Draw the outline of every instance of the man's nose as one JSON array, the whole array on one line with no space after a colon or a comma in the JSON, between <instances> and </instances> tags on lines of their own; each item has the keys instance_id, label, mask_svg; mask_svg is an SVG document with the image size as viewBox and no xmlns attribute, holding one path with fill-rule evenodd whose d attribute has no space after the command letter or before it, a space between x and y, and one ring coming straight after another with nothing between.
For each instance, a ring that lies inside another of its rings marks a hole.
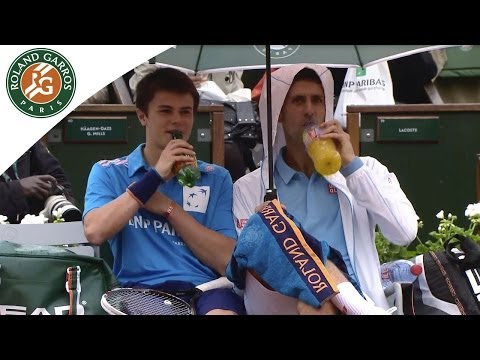
<instances>
[{"instance_id":1,"label":"man's nose","mask_svg":"<svg viewBox=\"0 0 480 360\"><path fill-rule=\"evenodd\" d=\"M180 122L181 118L181 114L177 112L173 112L171 117L170 120L172 124L176 124Z\"/></svg>"},{"instance_id":2,"label":"man's nose","mask_svg":"<svg viewBox=\"0 0 480 360\"><path fill-rule=\"evenodd\" d=\"M308 100L307 100L305 104L305 113L310 117L314 115L314 107L312 101Z\"/></svg>"}]
</instances>

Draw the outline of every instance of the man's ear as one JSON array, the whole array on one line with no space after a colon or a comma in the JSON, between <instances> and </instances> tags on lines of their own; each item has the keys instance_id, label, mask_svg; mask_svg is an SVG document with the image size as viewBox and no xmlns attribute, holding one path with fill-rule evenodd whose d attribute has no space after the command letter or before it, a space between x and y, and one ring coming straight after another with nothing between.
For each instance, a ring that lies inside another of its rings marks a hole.
<instances>
[{"instance_id":1,"label":"man's ear","mask_svg":"<svg viewBox=\"0 0 480 360\"><path fill-rule=\"evenodd\" d=\"M147 122L147 114L145 114L142 110L138 109L136 109L137 116L142 126L145 127Z\"/></svg>"}]
</instances>

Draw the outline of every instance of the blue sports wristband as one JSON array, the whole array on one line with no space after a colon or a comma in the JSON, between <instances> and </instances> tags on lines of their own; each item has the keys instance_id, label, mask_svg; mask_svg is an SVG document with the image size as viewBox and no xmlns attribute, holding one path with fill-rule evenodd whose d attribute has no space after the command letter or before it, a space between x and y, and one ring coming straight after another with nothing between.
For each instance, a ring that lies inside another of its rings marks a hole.
<instances>
[{"instance_id":1,"label":"blue sports wristband","mask_svg":"<svg viewBox=\"0 0 480 360\"><path fill-rule=\"evenodd\" d=\"M144 205L156 191L159 185L163 184L165 182L159 174L155 169L150 169L144 176L141 180L137 181L128 186L127 190L140 204Z\"/></svg>"}]
</instances>

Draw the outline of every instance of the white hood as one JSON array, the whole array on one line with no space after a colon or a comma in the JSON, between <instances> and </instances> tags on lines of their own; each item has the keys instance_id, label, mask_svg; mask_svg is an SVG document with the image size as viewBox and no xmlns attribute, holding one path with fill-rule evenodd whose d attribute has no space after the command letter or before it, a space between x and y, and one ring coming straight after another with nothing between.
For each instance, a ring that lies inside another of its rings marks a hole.
<instances>
[{"instance_id":1,"label":"white hood","mask_svg":"<svg viewBox=\"0 0 480 360\"><path fill-rule=\"evenodd\" d=\"M325 66L314 64L297 64L280 68L271 74L271 92L272 114L273 164L275 162L279 152L282 147L286 145L284 133L282 125L278 123L278 119L283 106L284 101L294 79L298 72L305 68L311 68L318 74L323 86L325 95L326 113L326 120L333 119L334 89L334 85L333 78L330 71ZM267 120L267 112L266 81L262 91L259 103L259 107L262 131L264 151L264 160L262 163L262 176L265 187L268 189L268 143Z\"/></svg>"}]
</instances>

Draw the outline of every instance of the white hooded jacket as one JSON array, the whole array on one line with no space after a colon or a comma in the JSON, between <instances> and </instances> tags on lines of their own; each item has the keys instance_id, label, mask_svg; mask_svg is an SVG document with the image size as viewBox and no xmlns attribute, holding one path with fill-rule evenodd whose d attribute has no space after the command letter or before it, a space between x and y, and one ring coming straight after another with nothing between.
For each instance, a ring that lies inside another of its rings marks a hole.
<instances>
[{"instance_id":1,"label":"white hooded jacket","mask_svg":"<svg viewBox=\"0 0 480 360\"><path fill-rule=\"evenodd\" d=\"M415 239L418 228L417 221L418 217L412 205L402 190L395 175L373 157L360 157L364 165L347 177L338 172L325 178L337 189L347 249L352 265L357 274L364 295L374 301L376 305L385 309L389 307L381 285L379 260L375 245L375 226L378 225L383 235L393 243L399 245L407 245ZM264 86L259 105L265 155L261 167L236 181L234 187L233 210L237 232L240 233L247 220L254 212L255 207L262 203L268 183L267 119L266 90ZM317 72L324 87L326 110L326 119L333 119L333 77L325 66L310 64L297 64L281 68L274 72L271 79L273 157L275 161L282 147L286 145L282 125L277 122L288 91L296 74L305 67L311 68ZM246 304L248 311L247 297Z\"/></svg>"}]
</instances>

